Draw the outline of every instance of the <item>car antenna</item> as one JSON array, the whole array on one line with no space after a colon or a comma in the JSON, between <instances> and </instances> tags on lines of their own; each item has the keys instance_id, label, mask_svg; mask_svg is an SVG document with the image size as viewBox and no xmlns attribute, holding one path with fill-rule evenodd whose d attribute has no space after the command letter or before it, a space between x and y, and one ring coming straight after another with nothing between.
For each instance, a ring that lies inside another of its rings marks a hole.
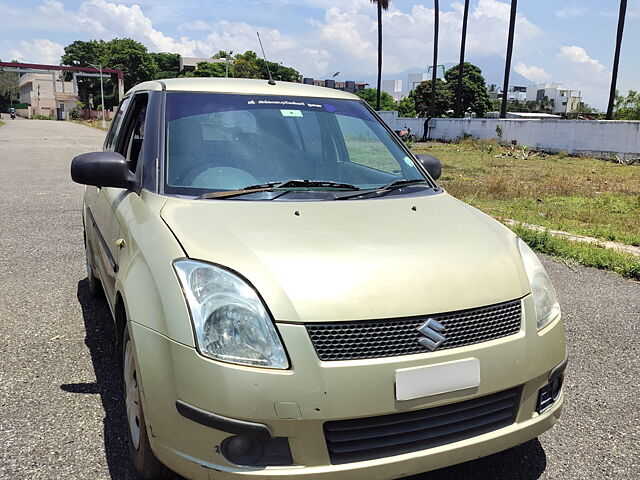
<instances>
[{"instance_id":1,"label":"car antenna","mask_svg":"<svg viewBox=\"0 0 640 480\"><path fill-rule=\"evenodd\" d=\"M267 61L262 42L258 31L256 33L259 41L266 67L268 72L269 78L268 84L271 85L276 85L269 68L268 61Z\"/></svg>"}]
</instances>

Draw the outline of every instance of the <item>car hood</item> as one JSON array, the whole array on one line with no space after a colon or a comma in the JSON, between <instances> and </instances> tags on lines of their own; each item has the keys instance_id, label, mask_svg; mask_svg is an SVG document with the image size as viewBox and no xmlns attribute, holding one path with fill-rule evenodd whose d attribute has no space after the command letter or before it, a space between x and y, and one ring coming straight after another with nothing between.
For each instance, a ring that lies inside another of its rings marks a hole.
<instances>
[{"instance_id":1,"label":"car hood","mask_svg":"<svg viewBox=\"0 0 640 480\"><path fill-rule=\"evenodd\" d=\"M516 299L530 292L514 234L496 221L445 193L420 197L402 197L365 200L325 201L309 202L169 199L161 211L161 216L183 247L188 257L214 263L235 271L251 282L260 294L277 321L312 322L390 318L454 311Z\"/></svg>"}]
</instances>

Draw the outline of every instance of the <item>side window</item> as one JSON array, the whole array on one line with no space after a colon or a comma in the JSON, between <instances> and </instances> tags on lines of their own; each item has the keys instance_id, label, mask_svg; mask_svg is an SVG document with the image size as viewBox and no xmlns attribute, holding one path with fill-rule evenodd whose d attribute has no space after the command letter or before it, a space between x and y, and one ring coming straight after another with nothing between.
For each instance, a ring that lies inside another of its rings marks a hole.
<instances>
[{"instance_id":1,"label":"side window","mask_svg":"<svg viewBox=\"0 0 640 480\"><path fill-rule=\"evenodd\" d=\"M104 149L108 151L114 151L118 136L123 124L123 118L124 118L129 105L131 101L131 97L126 97L121 103L115 116L113 120L105 141Z\"/></svg>"},{"instance_id":2,"label":"side window","mask_svg":"<svg viewBox=\"0 0 640 480\"><path fill-rule=\"evenodd\" d=\"M397 174L399 170L399 164L392 154L378 138L366 122L361 119L353 117L341 115L337 115L338 123L343 134L344 140L348 153L350 162L388 173Z\"/></svg>"},{"instance_id":3,"label":"side window","mask_svg":"<svg viewBox=\"0 0 640 480\"><path fill-rule=\"evenodd\" d=\"M129 108L120 131L114 144L115 146L114 150L122 155L127 161L130 171L135 172L143 149L144 135L144 129L146 117L148 98L148 94L136 94L132 104Z\"/></svg>"}]
</instances>

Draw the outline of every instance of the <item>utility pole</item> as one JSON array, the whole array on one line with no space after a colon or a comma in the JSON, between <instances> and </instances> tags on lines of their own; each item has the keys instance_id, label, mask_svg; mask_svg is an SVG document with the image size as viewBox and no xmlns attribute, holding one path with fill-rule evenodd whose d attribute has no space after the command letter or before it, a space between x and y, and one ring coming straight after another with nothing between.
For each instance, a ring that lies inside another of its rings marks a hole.
<instances>
[{"instance_id":1,"label":"utility pole","mask_svg":"<svg viewBox=\"0 0 640 480\"><path fill-rule=\"evenodd\" d=\"M627 0L620 0L620 6L616 42L616 46L614 55L614 59L609 99L605 120L611 120L612 118L617 80L620 53L624 27L627 5Z\"/></svg>"},{"instance_id":2,"label":"utility pole","mask_svg":"<svg viewBox=\"0 0 640 480\"><path fill-rule=\"evenodd\" d=\"M510 74L514 36L517 7L517 0L511 0L511 6L509 30L505 65L505 69L503 89L503 94L500 118L506 118L508 95L509 76Z\"/></svg>"},{"instance_id":3,"label":"utility pole","mask_svg":"<svg viewBox=\"0 0 640 480\"><path fill-rule=\"evenodd\" d=\"M382 53L383 49L382 44L382 4L380 0L377 1L378 29L378 71L377 82L376 105L376 111L380 111L381 107L381 83L382 61Z\"/></svg>"},{"instance_id":4,"label":"utility pole","mask_svg":"<svg viewBox=\"0 0 640 480\"><path fill-rule=\"evenodd\" d=\"M457 118L464 118L464 112L462 96L464 65L466 39L467 27L469 4L469 0L465 0L462 29L461 43L460 52L459 73L456 96L456 103L455 114Z\"/></svg>"},{"instance_id":5,"label":"utility pole","mask_svg":"<svg viewBox=\"0 0 640 480\"><path fill-rule=\"evenodd\" d=\"M102 119L101 124L103 129L106 129L105 114L104 99L103 84L102 69L102 65L98 66L91 64L89 64L93 67L99 69L100 75L101 100L101 109L102 107L101 118Z\"/></svg>"},{"instance_id":6,"label":"utility pole","mask_svg":"<svg viewBox=\"0 0 640 480\"><path fill-rule=\"evenodd\" d=\"M431 100L431 112L430 117L434 119L436 115L435 112L436 91L437 69L438 45L439 14L439 0L434 0L434 34L433 57L433 62Z\"/></svg>"}]
</instances>

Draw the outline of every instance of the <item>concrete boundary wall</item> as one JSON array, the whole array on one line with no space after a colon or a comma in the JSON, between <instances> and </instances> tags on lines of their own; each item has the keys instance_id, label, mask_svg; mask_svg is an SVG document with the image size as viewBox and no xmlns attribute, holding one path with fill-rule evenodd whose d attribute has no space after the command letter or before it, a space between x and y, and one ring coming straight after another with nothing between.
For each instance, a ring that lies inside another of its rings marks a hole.
<instances>
[{"instance_id":1,"label":"concrete boundary wall","mask_svg":"<svg viewBox=\"0 0 640 480\"><path fill-rule=\"evenodd\" d=\"M535 150L541 150L556 153L562 150L574 155L587 155L602 158L610 158L617 155L620 159L640 158L640 121L602 121L539 119L468 119L438 118L431 121L431 138L446 141L453 141L468 135L478 139L497 139L506 144L514 142L518 145L525 145ZM400 118L394 110L388 112L378 112L382 119L394 130L409 128L419 138L423 136L425 118ZM500 139L498 133L501 128L502 134Z\"/></svg>"}]
</instances>

